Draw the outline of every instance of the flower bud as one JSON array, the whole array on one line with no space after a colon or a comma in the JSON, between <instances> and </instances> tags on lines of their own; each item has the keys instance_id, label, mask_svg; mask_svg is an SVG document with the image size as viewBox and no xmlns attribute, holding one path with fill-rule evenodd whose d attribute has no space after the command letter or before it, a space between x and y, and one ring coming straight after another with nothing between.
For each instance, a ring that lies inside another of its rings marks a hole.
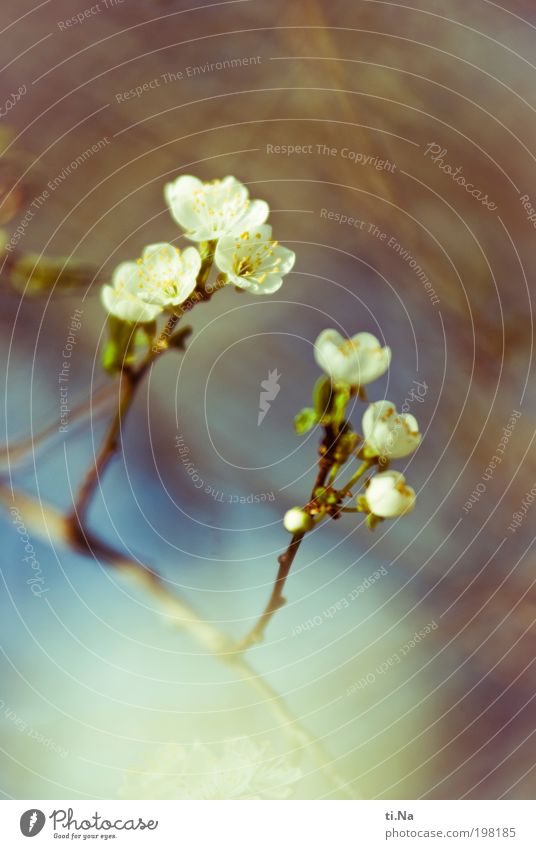
<instances>
[{"instance_id":1,"label":"flower bud","mask_svg":"<svg viewBox=\"0 0 536 849\"><path fill-rule=\"evenodd\" d=\"M305 533L311 530L314 525L314 521L310 515L300 507L293 507L286 512L283 521L284 526L287 531L294 534L295 533L301 532Z\"/></svg>"},{"instance_id":2,"label":"flower bud","mask_svg":"<svg viewBox=\"0 0 536 849\"><path fill-rule=\"evenodd\" d=\"M410 487L406 485L404 475L396 471L390 470L379 473L372 477L365 492L366 502L371 513L382 518L393 518L410 512L414 508L416 498L415 491Z\"/></svg>"},{"instance_id":3,"label":"flower bud","mask_svg":"<svg viewBox=\"0 0 536 849\"><path fill-rule=\"evenodd\" d=\"M397 414L395 405L386 400L370 403L363 416L362 422L366 453L372 456L378 456L386 459L399 458L409 455L416 449L421 440L417 421L412 414Z\"/></svg>"}]
</instances>

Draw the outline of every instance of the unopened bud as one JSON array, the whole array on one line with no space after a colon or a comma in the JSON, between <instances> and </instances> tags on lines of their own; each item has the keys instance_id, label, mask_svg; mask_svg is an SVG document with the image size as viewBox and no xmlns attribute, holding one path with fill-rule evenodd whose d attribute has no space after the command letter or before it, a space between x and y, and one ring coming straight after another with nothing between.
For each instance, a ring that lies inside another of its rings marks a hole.
<instances>
[{"instance_id":1,"label":"unopened bud","mask_svg":"<svg viewBox=\"0 0 536 849\"><path fill-rule=\"evenodd\" d=\"M307 532L311 530L314 524L312 517L300 507L294 507L287 511L285 514L283 522L285 528L289 533Z\"/></svg>"}]
</instances>

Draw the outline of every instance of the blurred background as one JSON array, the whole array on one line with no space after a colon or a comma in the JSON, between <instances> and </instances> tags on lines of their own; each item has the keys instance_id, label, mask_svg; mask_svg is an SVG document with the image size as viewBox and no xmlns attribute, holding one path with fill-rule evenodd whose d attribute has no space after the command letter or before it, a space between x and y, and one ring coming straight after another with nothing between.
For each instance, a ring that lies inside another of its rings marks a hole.
<instances>
[{"instance_id":1,"label":"blurred background","mask_svg":"<svg viewBox=\"0 0 536 849\"><path fill-rule=\"evenodd\" d=\"M419 493L414 513L370 532L351 516L322 526L304 540L286 589L288 603L271 622L265 642L249 651L249 662L325 749L351 794L367 798L535 798L535 730L533 494L535 482L532 344L535 181L535 9L528 0L468 3L459 0L414 0L412 6L375 0L288 3L251 0L199 4L100 0L94 7L58 0L38 4L5 0L2 10L1 225L16 247L3 256L0 317L5 391L3 487L25 518L18 491L65 513L105 431L106 417L92 416L59 432L61 354L78 316L67 385L71 408L110 383L110 415L117 390L98 360L107 328L98 290L119 261L134 259L151 241L186 243L163 203L163 183L187 172L206 179L233 174L270 205L274 236L297 253L297 263L279 292L265 300L228 288L187 316L193 331L186 353L161 357L142 385L124 430L123 450L103 478L88 518L93 531L108 543L153 566L200 615L237 639L251 627L266 601L287 536L280 522L285 509L307 501L314 476L318 431L297 438L291 423L318 377L312 346L322 328L373 332L394 350L390 373L369 387L369 398L408 402L425 435L417 453L396 464ZM144 770L163 746L214 746L242 734L284 753L289 744L271 709L228 667L181 631L167 627L152 598L97 560L73 553L54 537L28 534L42 572L41 595L32 591L30 566L8 509L0 516L2 589L0 702L1 792L3 798L116 798L129 770ZM309 758L292 752L303 778L291 789L297 799L340 796ZM83 264L76 285L29 273L38 259L62 256ZM280 375L280 393L258 426L260 384L274 368ZM51 436L19 461L15 446L51 425ZM177 439L186 446L204 487L194 486L177 450Z\"/></svg>"}]
</instances>

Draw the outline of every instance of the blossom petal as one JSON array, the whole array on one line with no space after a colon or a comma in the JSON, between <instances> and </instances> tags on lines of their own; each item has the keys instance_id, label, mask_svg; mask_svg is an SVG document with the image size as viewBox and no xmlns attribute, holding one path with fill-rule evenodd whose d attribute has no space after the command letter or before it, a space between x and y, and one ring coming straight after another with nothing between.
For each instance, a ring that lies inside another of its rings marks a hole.
<instances>
[{"instance_id":1,"label":"blossom petal","mask_svg":"<svg viewBox=\"0 0 536 849\"><path fill-rule=\"evenodd\" d=\"M101 300L106 310L111 314L125 321L136 323L142 323L152 321L159 315L162 310L162 306L148 304L133 294L124 289L119 290L109 285L104 285L101 290Z\"/></svg>"},{"instance_id":2,"label":"blossom petal","mask_svg":"<svg viewBox=\"0 0 536 849\"><path fill-rule=\"evenodd\" d=\"M295 262L295 253L271 240L272 230L271 225L263 224L251 230L236 231L223 237L217 244L215 258L218 268L228 276L229 282L252 293L265 295L273 293L281 287L283 276L290 271Z\"/></svg>"},{"instance_id":3,"label":"blossom petal","mask_svg":"<svg viewBox=\"0 0 536 849\"><path fill-rule=\"evenodd\" d=\"M217 240L228 233L239 228L245 229L254 227L264 222L269 215L269 207L265 201L257 200L250 201L248 189L232 175L222 179L204 183L192 176L184 175L173 182L166 185L164 193L172 215L176 221L186 232L186 236L195 241Z\"/></svg>"},{"instance_id":4,"label":"blossom petal","mask_svg":"<svg viewBox=\"0 0 536 849\"><path fill-rule=\"evenodd\" d=\"M201 267L201 257L197 249L191 246L182 251L183 269L189 277L197 278L199 272Z\"/></svg>"},{"instance_id":5,"label":"blossom petal","mask_svg":"<svg viewBox=\"0 0 536 849\"><path fill-rule=\"evenodd\" d=\"M238 226L245 229L258 227L266 222L269 215L270 209L268 204L266 201L256 199L251 201L247 210L240 220Z\"/></svg>"},{"instance_id":6,"label":"blossom petal","mask_svg":"<svg viewBox=\"0 0 536 849\"><path fill-rule=\"evenodd\" d=\"M333 381L343 382L353 386L365 385L383 374L389 366L391 358L391 352L389 348L382 348L375 336L366 332L357 334L350 339L344 339L335 329L327 329L320 334L315 343L315 358L320 367L324 369Z\"/></svg>"},{"instance_id":7,"label":"blossom petal","mask_svg":"<svg viewBox=\"0 0 536 849\"><path fill-rule=\"evenodd\" d=\"M166 184L164 188L164 195L172 216L179 225L187 231L194 230L199 226L199 219L193 208L192 201L195 192L202 190L203 184L199 179L190 175L184 175L171 182Z\"/></svg>"}]
</instances>

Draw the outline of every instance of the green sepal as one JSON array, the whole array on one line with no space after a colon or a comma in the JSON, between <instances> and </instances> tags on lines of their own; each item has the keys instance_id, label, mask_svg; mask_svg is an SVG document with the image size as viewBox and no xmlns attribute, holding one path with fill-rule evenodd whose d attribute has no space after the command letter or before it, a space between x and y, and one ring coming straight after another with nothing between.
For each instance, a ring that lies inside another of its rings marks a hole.
<instances>
[{"instance_id":1,"label":"green sepal","mask_svg":"<svg viewBox=\"0 0 536 849\"><path fill-rule=\"evenodd\" d=\"M365 444L362 449L362 455L363 459L367 459L367 460L376 458L378 455L376 451L372 449L365 443Z\"/></svg>"},{"instance_id":2,"label":"green sepal","mask_svg":"<svg viewBox=\"0 0 536 849\"><path fill-rule=\"evenodd\" d=\"M294 417L294 427L297 434L302 435L308 431L318 423L318 417L316 412L313 408L305 407Z\"/></svg>"},{"instance_id":3,"label":"green sepal","mask_svg":"<svg viewBox=\"0 0 536 849\"><path fill-rule=\"evenodd\" d=\"M383 521L383 518L376 515L370 512L366 521L369 528L372 532L375 528L375 527Z\"/></svg>"}]
</instances>

